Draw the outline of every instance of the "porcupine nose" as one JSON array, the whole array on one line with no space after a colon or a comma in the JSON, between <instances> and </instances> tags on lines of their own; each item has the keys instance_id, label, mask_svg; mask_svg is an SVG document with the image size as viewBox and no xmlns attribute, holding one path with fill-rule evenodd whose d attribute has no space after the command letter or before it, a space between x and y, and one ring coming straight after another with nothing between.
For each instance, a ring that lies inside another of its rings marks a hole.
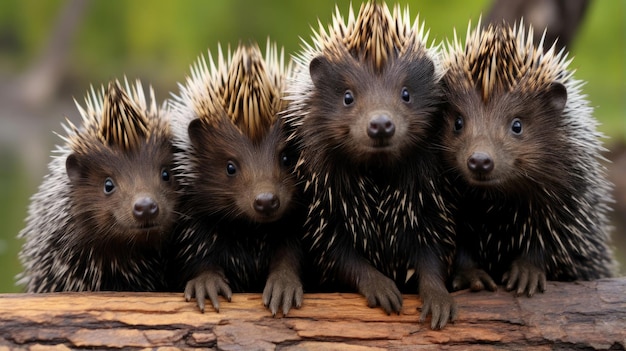
<instances>
[{"instance_id":1,"label":"porcupine nose","mask_svg":"<svg viewBox=\"0 0 626 351\"><path fill-rule=\"evenodd\" d=\"M275 194L271 193L262 193L257 195L254 201L254 207L256 211L264 215L270 215L280 207L280 203L279 199Z\"/></svg>"},{"instance_id":2,"label":"porcupine nose","mask_svg":"<svg viewBox=\"0 0 626 351\"><path fill-rule=\"evenodd\" d=\"M150 197L142 197L136 200L133 207L133 214L137 220L141 220L143 221L148 220L153 218L157 215L159 211L157 203Z\"/></svg>"},{"instance_id":3,"label":"porcupine nose","mask_svg":"<svg viewBox=\"0 0 626 351\"><path fill-rule=\"evenodd\" d=\"M472 172L481 173L488 173L492 171L494 167L494 163L492 159L488 154L481 152L474 152L469 158L467 162L468 167Z\"/></svg>"},{"instance_id":4,"label":"porcupine nose","mask_svg":"<svg viewBox=\"0 0 626 351\"><path fill-rule=\"evenodd\" d=\"M367 129L367 133L369 137L374 139L383 138L389 138L393 136L395 132L395 125L389 116L384 114L380 114L373 117L369 122Z\"/></svg>"}]
</instances>

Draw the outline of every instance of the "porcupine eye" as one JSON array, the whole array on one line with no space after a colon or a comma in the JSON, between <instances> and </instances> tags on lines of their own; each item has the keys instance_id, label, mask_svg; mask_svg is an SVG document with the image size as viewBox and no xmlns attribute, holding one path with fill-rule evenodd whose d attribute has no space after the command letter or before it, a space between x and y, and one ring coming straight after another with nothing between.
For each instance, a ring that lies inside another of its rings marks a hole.
<instances>
[{"instance_id":1,"label":"porcupine eye","mask_svg":"<svg viewBox=\"0 0 626 351\"><path fill-rule=\"evenodd\" d=\"M455 132L459 132L463 129L464 125L464 121L462 117L463 116L457 116L454 123L454 130Z\"/></svg>"},{"instance_id":2,"label":"porcupine eye","mask_svg":"<svg viewBox=\"0 0 626 351\"><path fill-rule=\"evenodd\" d=\"M287 168L291 166L292 165L292 161L290 156L285 152L282 152L280 156L280 162L283 167Z\"/></svg>"},{"instance_id":3,"label":"porcupine eye","mask_svg":"<svg viewBox=\"0 0 626 351\"><path fill-rule=\"evenodd\" d=\"M401 93L401 97L404 102L409 102L410 100L410 95L408 89L405 87L403 87Z\"/></svg>"},{"instance_id":4,"label":"porcupine eye","mask_svg":"<svg viewBox=\"0 0 626 351\"><path fill-rule=\"evenodd\" d=\"M351 91L349 90L347 90L344 94L344 105L347 106L351 105L354 101L354 97Z\"/></svg>"},{"instance_id":5,"label":"porcupine eye","mask_svg":"<svg viewBox=\"0 0 626 351\"><path fill-rule=\"evenodd\" d=\"M516 135L520 135L522 132L522 122L517 118L515 118L512 123L511 126L511 131Z\"/></svg>"},{"instance_id":6,"label":"porcupine eye","mask_svg":"<svg viewBox=\"0 0 626 351\"><path fill-rule=\"evenodd\" d=\"M104 183L104 191L105 195L110 195L115 189L115 185L112 179L107 177Z\"/></svg>"},{"instance_id":7,"label":"porcupine eye","mask_svg":"<svg viewBox=\"0 0 626 351\"><path fill-rule=\"evenodd\" d=\"M161 177L163 181L168 182L170 181L171 177L170 173L168 169L165 168L161 170Z\"/></svg>"},{"instance_id":8,"label":"porcupine eye","mask_svg":"<svg viewBox=\"0 0 626 351\"><path fill-rule=\"evenodd\" d=\"M228 161L226 169L227 173L229 176L233 176L235 175L237 171L237 167L235 165L232 161Z\"/></svg>"}]
</instances>

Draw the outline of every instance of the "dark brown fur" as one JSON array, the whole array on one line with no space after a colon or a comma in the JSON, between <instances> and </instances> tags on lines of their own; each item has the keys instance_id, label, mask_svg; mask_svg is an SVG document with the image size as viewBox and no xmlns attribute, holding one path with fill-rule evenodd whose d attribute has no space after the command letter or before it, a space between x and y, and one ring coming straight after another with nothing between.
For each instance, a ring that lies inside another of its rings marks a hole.
<instances>
[{"instance_id":1,"label":"dark brown fur","mask_svg":"<svg viewBox=\"0 0 626 351\"><path fill-rule=\"evenodd\" d=\"M438 83L439 73L431 51L425 47L417 25L409 26L410 17L401 15L397 6L392 14L385 4L364 3L355 19L345 24L340 13L335 15L330 35L324 33L314 36L316 48L307 48L300 59L302 66L288 98L291 103L286 119L293 137L302 149L297 169L309 204L309 216L305 224L304 247L309 248L316 272L320 272L322 283L331 289L347 287L364 295L370 307L381 306L387 313L400 312L402 305L402 292L419 292L425 303L419 318L423 321L432 311L431 328L441 328L456 317L456 305L444 284L454 252L454 233L450 214L440 195L446 184L440 181L440 170L432 146L442 121L435 113L441 97Z\"/></svg>"},{"instance_id":2,"label":"dark brown fur","mask_svg":"<svg viewBox=\"0 0 626 351\"><path fill-rule=\"evenodd\" d=\"M172 254L174 262L172 268L177 287L184 286L186 300L196 298L198 306L204 311L206 296L210 299L214 309L219 310L219 294L230 300L233 290L238 292L263 290L263 302L275 315L281 307L285 315L292 306L299 307L302 301L302 285L300 281L300 257L299 234L304 217L296 215L295 184L291 162L291 152L282 129L282 122L278 117L287 104L283 100L285 80L291 71L290 65L285 65L283 52L268 41L264 56L257 44L241 45L225 56L219 48L216 63L210 54L209 63L202 57L192 68L192 74L174 102L176 125L176 145L181 150L176 155L179 173L184 180L185 203L183 220L178 225Z\"/></svg>"},{"instance_id":3,"label":"dark brown fur","mask_svg":"<svg viewBox=\"0 0 626 351\"><path fill-rule=\"evenodd\" d=\"M522 194L530 190L526 177L532 177L535 182L552 186L569 186L561 183L568 180L567 175L576 157L574 150L561 140L559 130L566 128L564 120L560 118L567 97L564 86L558 84L544 92L530 92L519 90L492 95L489 101L484 102L476 90L460 91L456 88L450 89L448 100L452 103L446 117L446 131L443 144L454 151L446 154L449 163L473 186L486 187ZM473 153L484 153L492 158L495 168L487 174L476 173L469 170L467 166L468 160ZM516 118L522 120L523 135L516 135L511 131L512 123ZM464 125L460 132L454 132L454 124L457 118L462 118Z\"/></svg>"},{"instance_id":4,"label":"dark brown fur","mask_svg":"<svg viewBox=\"0 0 626 351\"><path fill-rule=\"evenodd\" d=\"M177 184L171 171L173 164L173 147L165 110L158 110L154 101L147 105L139 82L131 88L126 81L126 90L117 82L111 82L107 90L98 95L92 90L86 109L78 108L83 116L83 125L80 129L70 124L65 144L49 165L50 172L31 201L27 226L20 234L26 241L20 255L25 268L19 279L29 292L117 290L128 291L153 291L166 289L162 245L177 217L176 207L178 198Z\"/></svg>"},{"instance_id":5,"label":"dark brown fur","mask_svg":"<svg viewBox=\"0 0 626 351\"><path fill-rule=\"evenodd\" d=\"M109 245L114 246L128 242L155 247L159 247L163 238L161 234L167 230L175 220L176 186L171 169L173 162L173 150L169 141L154 137L136 150L124 151L113 148L100 148L86 154L73 154L68 157L66 164L72 190L70 195L72 202L71 215L79 221L85 223L84 230L76 233L76 245L93 245L93 230L101 234L97 237L105 247ZM133 215L133 206L143 198L151 198L158 207L158 214L155 218L141 219ZM115 184L115 191L108 196L103 192L104 182L109 177Z\"/></svg>"},{"instance_id":6,"label":"dark brown fur","mask_svg":"<svg viewBox=\"0 0 626 351\"><path fill-rule=\"evenodd\" d=\"M191 141L200 151L198 157L197 172L207 177L196 183L190 191L192 195L198 195L193 201L197 211L208 214L218 214L228 220L243 220L253 223L263 223L272 222L282 217L292 204L292 198L295 193L295 181L289 171L293 155L288 151L278 121L259 142L255 142L241 133L228 119L214 125L209 125L198 119L191 123L189 130ZM279 201L277 210L265 213L254 210L255 198L262 193L274 194ZM236 168L236 174L229 175L226 168L230 162ZM210 196L210 202L203 197Z\"/></svg>"},{"instance_id":7,"label":"dark brown fur","mask_svg":"<svg viewBox=\"0 0 626 351\"><path fill-rule=\"evenodd\" d=\"M295 178L291 172L295 156L285 142L279 119L258 142L253 142L225 118L212 126L199 119L192 121L189 128L189 136L197 152L196 172L201 179L188 188L184 200L184 212L191 215L180 222L177 231L177 239L174 245L174 268L183 267L181 273L176 273L177 289L186 284L185 293L188 299L195 296L200 307L204 312L204 295L208 295L215 309L219 310L218 293L230 300L232 292L263 292L263 301L275 315L281 307L285 315L292 306L300 307L302 297L302 290L299 278L301 257L299 241L299 232L304 218L297 204ZM276 209L264 210L258 208L257 199L270 196L275 203ZM235 174L228 174L230 165L234 166Z\"/></svg>"},{"instance_id":8,"label":"dark brown fur","mask_svg":"<svg viewBox=\"0 0 626 351\"><path fill-rule=\"evenodd\" d=\"M302 129L305 148L321 148L327 152L311 152L309 163L327 162L323 158L331 158L341 163L346 162L353 166L380 167L402 162L407 152L423 145L432 122L427 116L435 111L434 104L437 88L433 85L428 88L418 85L435 72L431 61L424 59L414 62L407 58L390 63L385 69L384 74L378 74L369 67L350 60L331 62L323 57L317 57L311 64L311 74L316 87L311 98L311 113L321 118L305 120ZM388 115L395 126L395 132L393 138L381 140L370 138L367 133L368 122L377 114ZM412 102L425 105L423 110L417 111L401 99L402 88L410 89ZM354 94L355 103L350 107L343 106L343 98L346 90L350 90Z\"/></svg>"},{"instance_id":9,"label":"dark brown fur","mask_svg":"<svg viewBox=\"0 0 626 351\"><path fill-rule=\"evenodd\" d=\"M609 225L607 217L611 200L610 189L600 155L602 148L591 109L580 91L581 83L573 78L567 68L568 60L553 49L546 51L533 45L531 31L527 38L523 29L490 26L470 33L465 48L456 43L444 62L449 68L443 80L448 105L444 112L446 123L442 141L445 161L458 191L457 239L458 243L457 272L452 288L461 288L468 285L475 290L497 288L492 278L505 282L507 289L530 296L545 289L546 280L586 280L612 276L615 265L609 245Z\"/></svg>"}]
</instances>

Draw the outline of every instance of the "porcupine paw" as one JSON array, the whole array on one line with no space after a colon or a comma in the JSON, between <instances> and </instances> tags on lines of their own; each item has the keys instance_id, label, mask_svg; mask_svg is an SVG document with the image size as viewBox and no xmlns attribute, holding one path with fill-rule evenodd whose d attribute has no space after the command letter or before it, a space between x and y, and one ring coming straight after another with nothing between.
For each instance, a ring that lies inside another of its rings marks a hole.
<instances>
[{"instance_id":1,"label":"porcupine paw","mask_svg":"<svg viewBox=\"0 0 626 351\"><path fill-rule=\"evenodd\" d=\"M515 290L515 295L519 296L525 293L528 297L532 297L536 291L543 292L545 291L546 281L546 275L545 270L532 263L528 260L524 258L519 258L512 262L510 270L503 275L503 283L506 283L506 290L509 291Z\"/></svg>"},{"instance_id":2,"label":"porcupine paw","mask_svg":"<svg viewBox=\"0 0 626 351\"><path fill-rule=\"evenodd\" d=\"M286 316L292 306L297 308L301 308L303 297L303 290L301 281L297 273L289 269L270 271L263 293L263 304L270 309L273 316L275 316L282 304L282 314Z\"/></svg>"},{"instance_id":3,"label":"porcupine paw","mask_svg":"<svg viewBox=\"0 0 626 351\"><path fill-rule=\"evenodd\" d=\"M368 275L368 277L360 280L358 290L366 299L369 307L372 308L379 306L389 315L393 312L399 314L402 308L403 298L401 293L393 280L392 280L376 270L375 274Z\"/></svg>"},{"instance_id":4,"label":"porcupine paw","mask_svg":"<svg viewBox=\"0 0 626 351\"><path fill-rule=\"evenodd\" d=\"M497 286L491 276L483 270L478 268L469 268L465 269L458 269L454 275L452 283L452 288L454 291L468 288L472 291L479 291L483 290L496 291Z\"/></svg>"},{"instance_id":5,"label":"porcupine paw","mask_svg":"<svg viewBox=\"0 0 626 351\"><path fill-rule=\"evenodd\" d=\"M223 295L230 303L232 296L232 292L228 284L228 281L221 270L209 270L199 275L195 278L187 282L184 293L186 301L190 301L194 297L196 298L198 306L204 314L205 308L205 297L209 297L215 310L219 313L219 302L218 295Z\"/></svg>"},{"instance_id":6,"label":"porcupine paw","mask_svg":"<svg viewBox=\"0 0 626 351\"><path fill-rule=\"evenodd\" d=\"M432 315L431 320L431 329L436 330L441 329L446 325L448 321L453 322L457 316L457 305L454 299L445 289L441 290L421 289L420 293L423 303L420 315L420 322L424 322L429 313Z\"/></svg>"}]
</instances>

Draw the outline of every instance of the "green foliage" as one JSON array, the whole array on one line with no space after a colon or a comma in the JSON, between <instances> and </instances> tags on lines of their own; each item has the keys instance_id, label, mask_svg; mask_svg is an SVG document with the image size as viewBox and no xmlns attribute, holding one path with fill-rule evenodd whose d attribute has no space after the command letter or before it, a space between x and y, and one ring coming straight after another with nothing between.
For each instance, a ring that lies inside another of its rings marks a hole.
<instances>
[{"instance_id":1,"label":"green foliage","mask_svg":"<svg viewBox=\"0 0 626 351\"><path fill-rule=\"evenodd\" d=\"M580 31L572 53L574 57L572 67L577 68L576 77L587 82L584 89L595 109L595 115L602 124L599 128L615 142L619 140L626 142L626 23L626 1L592 1L584 24Z\"/></svg>"},{"instance_id":2,"label":"green foliage","mask_svg":"<svg viewBox=\"0 0 626 351\"><path fill-rule=\"evenodd\" d=\"M19 167L19 163L14 157L3 152L0 155L0 161L3 166L0 171L0 256L0 292L18 292L19 288L14 284L15 280L15 275L22 270L17 257L22 241L16 239L16 235L24 224L25 210L30 195L26 194L27 184L26 186L24 178L19 175L24 172Z\"/></svg>"}]
</instances>

